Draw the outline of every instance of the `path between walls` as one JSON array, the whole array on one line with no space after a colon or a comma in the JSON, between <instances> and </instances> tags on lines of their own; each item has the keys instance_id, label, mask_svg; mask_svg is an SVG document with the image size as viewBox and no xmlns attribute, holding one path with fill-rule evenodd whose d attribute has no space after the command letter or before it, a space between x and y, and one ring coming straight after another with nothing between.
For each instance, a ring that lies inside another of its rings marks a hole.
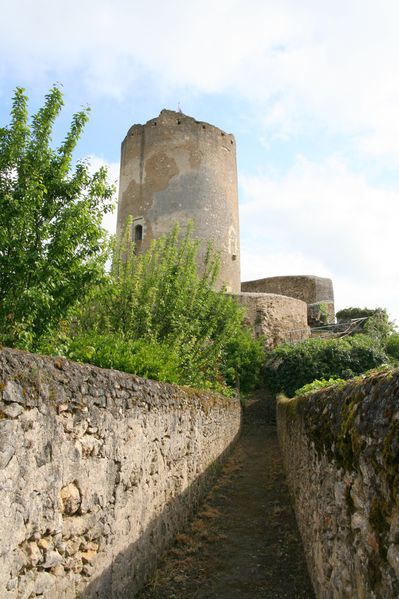
<instances>
[{"instance_id":1,"label":"path between walls","mask_svg":"<svg viewBox=\"0 0 399 599\"><path fill-rule=\"evenodd\" d=\"M176 542L138 599L313 599L314 595L307 572L304 555L286 485L276 433L274 401L263 391L259 391L249 399L244 419L243 433L235 448L223 467L219 478L196 517L182 534L177 536Z\"/></svg>"}]
</instances>

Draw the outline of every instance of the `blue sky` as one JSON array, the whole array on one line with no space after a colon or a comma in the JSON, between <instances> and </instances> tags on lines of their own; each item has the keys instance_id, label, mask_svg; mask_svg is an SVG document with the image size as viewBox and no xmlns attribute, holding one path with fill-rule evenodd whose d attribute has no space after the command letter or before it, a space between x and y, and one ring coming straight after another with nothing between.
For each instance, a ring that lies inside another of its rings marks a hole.
<instances>
[{"instance_id":1,"label":"blue sky","mask_svg":"<svg viewBox=\"0 0 399 599\"><path fill-rule=\"evenodd\" d=\"M111 177L117 179L120 144L130 126L157 116L162 108L177 109L179 101L184 113L213 124L236 135L240 200L242 280L282 274L314 274L333 278L337 309L350 306L386 307L399 324L399 266L398 253L399 175L399 5L396 0L221 0L140 0L19 0L15 3L1 0L2 32L0 39L0 123L8 123L12 92L18 84L26 88L32 112L42 104L44 95L54 82L62 82L66 103L57 131L64 134L73 113L86 103L92 107L91 118L77 153L92 156L93 165L109 164Z\"/></svg>"}]
</instances>

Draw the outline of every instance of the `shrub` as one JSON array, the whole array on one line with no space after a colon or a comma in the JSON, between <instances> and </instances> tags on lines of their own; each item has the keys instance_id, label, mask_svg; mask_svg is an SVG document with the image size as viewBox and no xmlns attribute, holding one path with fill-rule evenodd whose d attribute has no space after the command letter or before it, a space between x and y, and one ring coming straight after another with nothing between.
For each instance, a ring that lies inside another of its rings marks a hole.
<instances>
[{"instance_id":1,"label":"shrub","mask_svg":"<svg viewBox=\"0 0 399 599\"><path fill-rule=\"evenodd\" d=\"M320 379L322 380L316 379L311 383L307 384L300 388L295 391L295 396L300 396L308 393L312 393L318 390L326 388L335 385L340 385L346 382L344 379L338 378L330 378L328 379Z\"/></svg>"},{"instance_id":2,"label":"shrub","mask_svg":"<svg viewBox=\"0 0 399 599\"><path fill-rule=\"evenodd\" d=\"M258 386L261 382L263 372L265 356L264 343L262 339L253 340L250 329L240 328L227 344L224 351L225 356L222 362L222 372L225 378L227 384L231 387L239 386L241 392L245 393Z\"/></svg>"},{"instance_id":3,"label":"shrub","mask_svg":"<svg viewBox=\"0 0 399 599\"><path fill-rule=\"evenodd\" d=\"M296 390L318 379L325 379L336 378L347 379L376 367L387 361L387 355L375 339L363 334L359 334L352 337L326 340L320 339L310 339L294 345L281 345L270 353L266 363L266 383L272 392L283 392L289 396L293 395Z\"/></svg>"},{"instance_id":4,"label":"shrub","mask_svg":"<svg viewBox=\"0 0 399 599\"><path fill-rule=\"evenodd\" d=\"M388 355L396 361L399 362L399 333L394 333L389 336L389 337L386 343L386 350Z\"/></svg>"},{"instance_id":5,"label":"shrub","mask_svg":"<svg viewBox=\"0 0 399 599\"><path fill-rule=\"evenodd\" d=\"M209 247L199 273L197 267L198 241L191 239L191 227L182 237L177 226L170 234L154 241L147 253L135 255L134 244L129 240L130 223L128 223L123 239L118 242L110 275L106 281L85 298L71 323L71 340L65 344L65 352L70 357L103 365L111 366L160 380L213 389L226 392L239 381L243 390L247 390L258 381L263 363L263 351L259 342L252 339L243 322L243 309L223 290L217 291L213 288L218 274L219 258ZM144 360L147 355L150 365L146 372Z\"/></svg>"},{"instance_id":6,"label":"shrub","mask_svg":"<svg viewBox=\"0 0 399 599\"><path fill-rule=\"evenodd\" d=\"M129 340L118 334L102 334L94 333L80 336L71 341L68 350L68 356L72 359L83 362L87 362L103 368L111 368L153 379L177 384L182 382L178 356L172 351L170 347L154 341L142 340Z\"/></svg>"},{"instance_id":7,"label":"shrub","mask_svg":"<svg viewBox=\"0 0 399 599\"><path fill-rule=\"evenodd\" d=\"M353 319L363 318L367 318L374 315L379 312L387 312L381 308L366 308L352 307L348 307L337 312L336 317L338 322L347 322Z\"/></svg>"}]
</instances>

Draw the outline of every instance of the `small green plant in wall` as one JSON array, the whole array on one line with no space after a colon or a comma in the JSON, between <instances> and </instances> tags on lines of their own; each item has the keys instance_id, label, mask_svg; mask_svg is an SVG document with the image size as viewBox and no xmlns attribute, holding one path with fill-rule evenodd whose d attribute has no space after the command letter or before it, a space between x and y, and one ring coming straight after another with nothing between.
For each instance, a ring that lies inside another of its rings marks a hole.
<instances>
[{"instance_id":1,"label":"small green plant in wall","mask_svg":"<svg viewBox=\"0 0 399 599\"><path fill-rule=\"evenodd\" d=\"M339 378L335 378L331 377L328 379L317 379L310 383L306 384L300 388L295 391L295 396L299 396L314 392L322 389L336 385L342 385L347 383L346 379Z\"/></svg>"},{"instance_id":2,"label":"small green plant in wall","mask_svg":"<svg viewBox=\"0 0 399 599\"><path fill-rule=\"evenodd\" d=\"M329 311L328 304L324 302L320 302L319 306L320 322L324 324L328 324L329 320Z\"/></svg>"}]
</instances>

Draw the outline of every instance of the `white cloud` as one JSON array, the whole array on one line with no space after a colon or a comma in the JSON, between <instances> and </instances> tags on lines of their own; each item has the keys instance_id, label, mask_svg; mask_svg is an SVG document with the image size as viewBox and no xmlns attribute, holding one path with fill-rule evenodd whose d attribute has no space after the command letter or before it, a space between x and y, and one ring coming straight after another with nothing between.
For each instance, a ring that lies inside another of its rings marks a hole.
<instances>
[{"instance_id":1,"label":"white cloud","mask_svg":"<svg viewBox=\"0 0 399 599\"><path fill-rule=\"evenodd\" d=\"M181 85L201 92L232 93L254 102L268 132L279 137L306 130L310 123L355 136L358 150L376 156L389 156L399 163L398 134L399 81L397 59L399 48L397 29L399 6L396 0L359 0L330 2L286 0L278 2L259 0L201 0L197 2L178 0L153 0L146 3L136 0L35 0L21 0L17 3L3 2L0 47L3 64L26 80L36 80L38 76L56 78L79 73L94 92L125 98L141 83L143 74L161 89L170 91Z\"/></svg>"},{"instance_id":2,"label":"white cloud","mask_svg":"<svg viewBox=\"0 0 399 599\"><path fill-rule=\"evenodd\" d=\"M292 169L280 177L265 175L243 178L241 182L243 189L243 201L241 209L242 261L243 279L258 278L280 274L312 274L331 277L334 281L338 306L356 305L387 306L399 322L399 265L397 257L397 227L399 208L399 192L368 184L364 176L352 173L340 159L332 158L321 164L316 164L299 157Z\"/></svg>"}]
</instances>

